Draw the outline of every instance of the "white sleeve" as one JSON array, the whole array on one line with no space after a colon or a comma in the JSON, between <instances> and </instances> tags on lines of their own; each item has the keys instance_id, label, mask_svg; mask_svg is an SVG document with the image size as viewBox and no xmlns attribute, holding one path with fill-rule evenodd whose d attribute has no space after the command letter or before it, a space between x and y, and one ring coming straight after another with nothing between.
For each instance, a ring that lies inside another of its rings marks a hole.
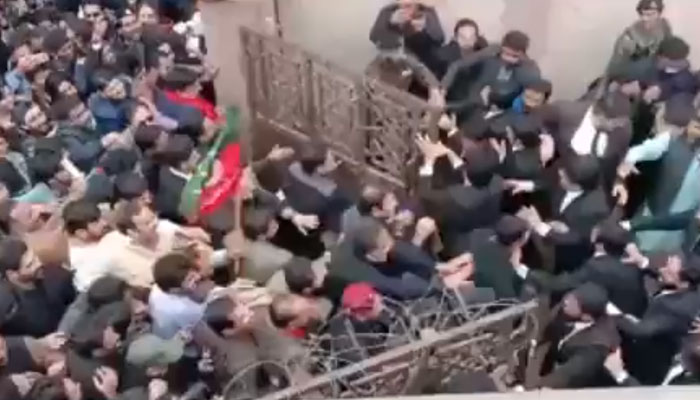
<instances>
[{"instance_id":1,"label":"white sleeve","mask_svg":"<svg viewBox=\"0 0 700 400\"><path fill-rule=\"evenodd\" d=\"M650 161L657 160L663 156L663 155L668 149L671 139L671 134L667 132L658 135L655 137L647 140L629 150L625 158L625 162L633 164L643 161Z\"/></svg>"}]
</instances>

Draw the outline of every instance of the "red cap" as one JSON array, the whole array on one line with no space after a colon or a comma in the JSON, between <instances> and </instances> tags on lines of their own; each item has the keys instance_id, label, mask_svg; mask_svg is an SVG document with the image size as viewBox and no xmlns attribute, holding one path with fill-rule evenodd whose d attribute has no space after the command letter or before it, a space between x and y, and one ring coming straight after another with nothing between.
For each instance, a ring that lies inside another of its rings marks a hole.
<instances>
[{"instance_id":1,"label":"red cap","mask_svg":"<svg viewBox=\"0 0 700 400\"><path fill-rule=\"evenodd\" d=\"M379 295L373 287L367 283L362 282L352 284L346 287L343 293L342 300L342 307L346 310L352 313L355 312L365 312L373 309L376 299Z\"/></svg>"}]
</instances>

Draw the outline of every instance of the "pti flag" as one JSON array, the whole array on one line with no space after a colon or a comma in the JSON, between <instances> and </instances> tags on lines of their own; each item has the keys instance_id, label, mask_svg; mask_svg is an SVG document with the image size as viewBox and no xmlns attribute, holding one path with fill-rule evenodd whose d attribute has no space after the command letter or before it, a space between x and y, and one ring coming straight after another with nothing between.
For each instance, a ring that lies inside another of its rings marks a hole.
<instances>
[{"instance_id":1,"label":"pti flag","mask_svg":"<svg viewBox=\"0 0 700 400\"><path fill-rule=\"evenodd\" d=\"M241 179L242 173L239 138L240 134L240 111L234 107L229 107L226 112L226 123L213 144L198 165L183 190L180 203L180 213L189 220L194 220L201 216L205 216L214 212L228 199L236 193Z\"/></svg>"}]
</instances>

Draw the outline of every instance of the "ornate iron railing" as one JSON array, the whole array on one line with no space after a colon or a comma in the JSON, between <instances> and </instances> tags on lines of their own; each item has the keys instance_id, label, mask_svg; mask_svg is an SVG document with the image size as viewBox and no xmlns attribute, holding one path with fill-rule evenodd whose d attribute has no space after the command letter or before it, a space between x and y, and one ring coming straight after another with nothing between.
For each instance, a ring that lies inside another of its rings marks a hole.
<instances>
[{"instance_id":1,"label":"ornate iron railing","mask_svg":"<svg viewBox=\"0 0 700 400\"><path fill-rule=\"evenodd\" d=\"M241 28L241 37L248 88L249 105L254 123L263 123L279 131L303 140L316 139L327 143L333 152L346 162L359 177L372 174L401 187L409 188L414 180L417 154L413 138L418 131L427 131L439 112L423 100L374 78L350 73L297 46L246 28Z\"/></svg>"}]
</instances>

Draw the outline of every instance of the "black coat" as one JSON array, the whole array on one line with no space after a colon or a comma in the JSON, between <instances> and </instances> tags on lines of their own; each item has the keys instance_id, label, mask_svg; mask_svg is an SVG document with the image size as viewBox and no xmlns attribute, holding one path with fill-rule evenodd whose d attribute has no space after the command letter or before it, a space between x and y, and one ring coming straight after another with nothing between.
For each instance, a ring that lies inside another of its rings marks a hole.
<instances>
[{"instance_id":1,"label":"black coat","mask_svg":"<svg viewBox=\"0 0 700 400\"><path fill-rule=\"evenodd\" d=\"M647 305L647 294L645 289L643 272L637 267L633 265L625 264L618 258L606 255L602 255L591 258L579 269L572 273L565 273L552 277L541 271L533 271L528 275L528 280L535 283L539 288L558 293L563 293L574 289L584 283L593 282L606 289L611 302L617 306L623 313L641 317L646 309Z\"/></svg>"},{"instance_id":2,"label":"black coat","mask_svg":"<svg viewBox=\"0 0 700 400\"><path fill-rule=\"evenodd\" d=\"M598 188L594 190L585 191L562 210L561 205L566 193L560 190L556 191L552 198L552 219L567 224L568 232L562 233L550 231L547 237L555 246L556 271L574 271L590 258L593 251L590 240L592 229L610 215L611 211L608 202L608 197L604 190Z\"/></svg>"},{"instance_id":3,"label":"black coat","mask_svg":"<svg viewBox=\"0 0 700 400\"><path fill-rule=\"evenodd\" d=\"M615 327L614 321L607 317L603 317L590 326L572 334L572 326L560 325L550 330L551 336L557 346L555 353L556 363L552 371L542 378L539 386L551 388L576 388L597 387L610 384L611 380L604 368L604 363L607 355L619 345L620 339Z\"/></svg>"},{"instance_id":4,"label":"black coat","mask_svg":"<svg viewBox=\"0 0 700 400\"><path fill-rule=\"evenodd\" d=\"M618 327L623 335L627 338L623 354L628 358L627 363L629 372L644 384L659 384L663 379L680 347L682 338L686 336L694 318L700 310L700 298L696 290L685 290L666 294L661 294L652 298L646 311L640 321L634 321L627 317L618 317L617 322Z\"/></svg>"},{"instance_id":5,"label":"black coat","mask_svg":"<svg viewBox=\"0 0 700 400\"><path fill-rule=\"evenodd\" d=\"M418 192L428 214L435 219L439 227L446 250L449 255L455 256L466 250L469 235L474 229L490 227L497 221L501 214L501 202L503 195L503 186L501 177L495 177L488 186L479 188L460 184L450 186L444 189L432 189L430 177L420 177Z\"/></svg>"}]
</instances>

